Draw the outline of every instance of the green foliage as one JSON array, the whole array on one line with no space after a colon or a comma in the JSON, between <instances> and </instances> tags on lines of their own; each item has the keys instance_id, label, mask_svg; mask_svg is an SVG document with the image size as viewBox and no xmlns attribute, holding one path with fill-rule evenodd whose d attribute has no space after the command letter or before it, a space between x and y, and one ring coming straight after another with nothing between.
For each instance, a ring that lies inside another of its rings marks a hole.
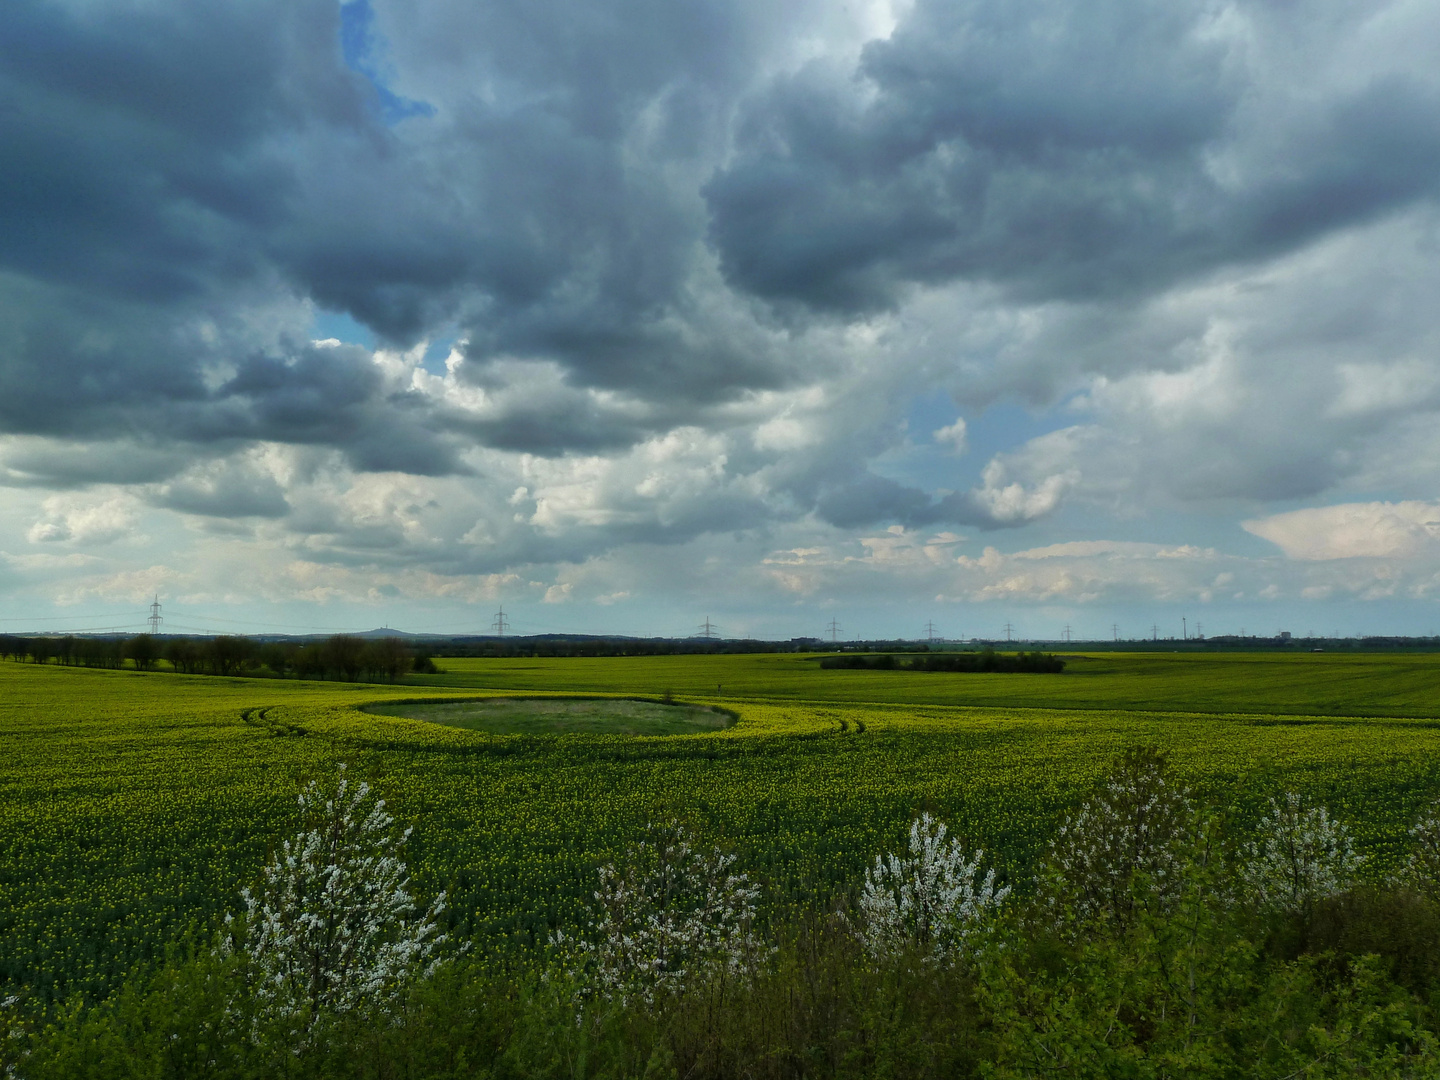
<instances>
[{"instance_id":1,"label":"green foliage","mask_svg":"<svg viewBox=\"0 0 1440 1080\"><path fill-rule=\"evenodd\" d=\"M127 984L102 1006L61 1008L50 1022L10 1039L4 1061L31 1080L148 1076L371 1078L397 1076L507 1080L580 1077L795 1078L811 1076L1031 1080L1060 1077L1220 1080L1432 1077L1440 1067L1435 1009L1396 980L1394 955L1327 949L1293 957L1272 954L1235 910L1207 905L1068 943L1046 936L1020 911L996 930L990 949L967 964L936 968L904 954L877 966L845 928L813 911L777 929L778 951L757 977L737 981L721 971L677 994L629 1004L580 997L558 968L461 961L414 985L384 1023L358 1014L331 1015L300 1040L231 993L236 975L226 962L198 948Z\"/></svg>"}]
</instances>

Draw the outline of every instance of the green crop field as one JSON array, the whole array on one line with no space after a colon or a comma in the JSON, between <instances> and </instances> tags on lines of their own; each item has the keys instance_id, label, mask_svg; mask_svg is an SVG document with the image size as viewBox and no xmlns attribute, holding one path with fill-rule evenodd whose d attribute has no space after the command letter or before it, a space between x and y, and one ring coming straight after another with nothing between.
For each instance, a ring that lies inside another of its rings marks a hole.
<instances>
[{"instance_id":1,"label":"green crop field","mask_svg":"<svg viewBox=\"0 0 1440 1080\"><path fill-rule=\"evenodd\" d=\"M658 695L664 692L740 700L781 700L1111 710L1150 710L1225 713L1242 712L1349 716L1440 717L1440 658L1433 654L1099 653L1066 655L1067 667L1060 676L820 669L818 654L606 657L564 659L442 659L443 675L409 677L414 685Z\"/></svg>"},{"instance_id":2,"label":"green crop field","mask_svg":"<svg viewBox=\"0 0 1440 1080\"><path fill-rule=\"evenodd\" d=\"M996 675L820 670L814 660L792 655L525 660L441 660L446 673L397 687L176 675L0 663L0 982L47 1001L77 992L100 996L186 931L212 928L298 820L294 793L309 778L330 778L341 761L372 781L401 820L416 826L409 855L420 893L449 890L456 929L489 950L523 946L574 920L594 887L594 872L654 820L677 817L737 852L741 865L762 879L772 908L828 900L853 889L875 853L895 846L917 809L934 810L1021 884L1059 819L1128 744L1155 743L1169 751L1179 772L1202 792L1253 818L1270 795L1289 788L1315 796L1354 828L1376 874L1396 864L1419 806L1440 794L1440 660L1431 656L1152 656L1079 656L1061 675ZM498 734L360 710L360 705L552 693L658 698L669 690L678 700L733 710L734 726L690 734Z\"/></svg>"}]
</instances>

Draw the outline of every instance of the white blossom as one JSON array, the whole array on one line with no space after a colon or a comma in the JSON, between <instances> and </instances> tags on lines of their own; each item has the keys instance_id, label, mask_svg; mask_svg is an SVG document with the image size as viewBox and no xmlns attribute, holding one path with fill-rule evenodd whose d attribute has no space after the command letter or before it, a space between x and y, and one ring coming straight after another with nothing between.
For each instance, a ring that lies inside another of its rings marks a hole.
<instances>
[{"instance_id":1,"label":"white blossom","mask_svg":"<svg viewBox=\"0 0 1440 1080\"><path fill-rule=\"evenodd\" d=\"M979 877L979 868L984 852L978 849L969 861L957 840L947 840L947 826L925 812L910 825L908 849L904 857L891 853L877 856L867 873L858 904L861 940L873 957L885 957L917 947L930 959L945 960L958 954L987 913L998 907L1009 894L1009 886L996 889L994 868Z\"/></svg>"},{"instance_id":2,"label":"white blossom","mask_svg":"<svg viewBox=\"0 0 1440 1080\"><path fill-rule=\"evenodd\" d=\"M310 827L284 843L264 870L260 887L241 891L247 912L239 919L228 918L221 951L240 954L263 1013L314 1018L326 1011L345 1012L366 1004L385 1004L417 973L429 973L437 963L436 951L446 940L435 921L444 909L444 893L418 918L401 852L412 830L397 833L383 800L371 800L369 784L352 785L341 766L341 778L333 795L324 795L313 781L299 794L299 805Z\"/></svg>"},{"instance_id":3,"label":"white blossom","mask_svg":"<svg viewBox=\"0 0 1440 1080\"><path fill-rule=\"evenodd\" d=\"M759 890L745 874L733 871L735 857L714 849L707 853L696 849L678 822L651 831L651 838L631 848L620 869L611 863L600 867L594 924L590 936L574 940L559 932L551 937L553 945L573 950L580 962L576 972L588 990L601 997L623 1001L633 996L650 1004L659 991L680 992L699 974L718 970L735 975L752 970L763 951L753 927Z\"/></svg>"},{"instance_id":4,"label":"white blossom","mask_svg":"<svg viewBox=\"0 0 1440 1080\"><path fill-rule=\"evenodd\" d=\"M1413 845L1411 854L1400 876L1403 883L1434 900L1440 900L1440 803L1430 807L1411 830Z\"/></svg>"},{"instance_id":5,"label":"white blossom","mask_svg":"<svg viewBox=\"0 0 1440 1080\"><path fill-rule=\"evenodd\" d=\"M1051 846L1047 867L1046 898L1053 908L1066 907L1079 920L1106 919L1124 927L1134 915L1137 905L1169 906L1178 897L1182 885L1186 843L1192 839L1192 808L1185 789L1171 782L1163 755L1149 747L1128 751L1099 789L1063 822Z\"/></svg>"},{"instance_id":6,"label":"white blossom","mask_svg":"<svg viewBox=\"0 0 1440 1080\"><path fill-rule=\"evenodd\" d=\"M4 1030L3 1040L6 1045L0 1046L0 1080L24 1080L20 1071L20 1063L29 1056L27 1025L16 1015L3 1015L16 1009L21 1000L18 994L10 994L0 999L0 1029Z\"/></svg>"},{"instance_id":7,"label":"white blossom","mask_svg":"<svg viewBox=\"0 0 1440 1080\"><path fill-rule=\"evenodd\" d=\"M1298 794L1288 793L1280 800L1270 800L1270 810L1259 822L1256 839L1245 847L1240 874L1250 896L1259 906L1296 913L1307 911L1315 900L1334 895L1350 887L1364 858L1355 852L1346 826L1330 817L1325 807L1305 808Z\"/></svg>"}]
</instances>

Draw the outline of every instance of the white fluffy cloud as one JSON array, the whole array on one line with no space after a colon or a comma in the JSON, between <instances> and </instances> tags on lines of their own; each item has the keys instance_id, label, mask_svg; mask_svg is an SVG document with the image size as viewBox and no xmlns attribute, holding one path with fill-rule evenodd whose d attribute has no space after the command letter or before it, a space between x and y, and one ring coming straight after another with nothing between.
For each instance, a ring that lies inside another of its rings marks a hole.
<instances>
[{"instance_id":1,"label":"white fluffy cloud","mask_svg":"<svg viewBox=\"0 0 1440 1080\"><path fill-rule=\"evenodd\" d=\"M1278 545L1289 558L1307 560L1354 559L1358 558L1408 560L1424 557L1440 562L1440 504L1410 501L1394 503L1380 502L1346 504L1292 511L1244 522L1246 530Z\"/></svg>"},{"instance_id":2,"label":"white fluffy cloud","mask_svg":"<svg viewBox=\"0 0 1440 1080\"><path fill-rule=\"evenodd\" d=\"M39 544L60 542L83 546L103 546L131 537L136 518L132 500L122 494L98 501L88 498L64 495L47 498L44 502L42 516L32 524L27 532L27 540Z\"/></svg>"}]
</instances>

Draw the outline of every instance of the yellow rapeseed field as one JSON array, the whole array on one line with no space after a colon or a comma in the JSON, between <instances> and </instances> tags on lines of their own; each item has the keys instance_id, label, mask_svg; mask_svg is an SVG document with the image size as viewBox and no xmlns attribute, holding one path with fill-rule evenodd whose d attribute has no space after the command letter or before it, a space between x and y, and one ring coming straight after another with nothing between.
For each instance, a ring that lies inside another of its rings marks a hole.
<instances>
[{"instance_id":1,"label":"yellow rapeseed field","mask_svg":"<svg viewBox=\"0 0 1440 1080\"><path fill-rule=\"evenodd\" d=\"M1440 731L1419 707L1413 717L1321 716L1275 709L1275 691L1251 695L1266 708L1245 708L1240 691L1210 691L1203 710L1176 710L1169 684L1136 685L1113 693L1126 707L1098 708L1082 672L1055 691L1057 698L1091 695L1084 707L1034 707L1050 676L902 675L923 699L943 692L1000 695L1006 678L1028 704L947 705L886 700L904 689L882 672L822 672L786 656L707 668L686 657L668 669L649 661L629 685L594 661L531 660L521 669L442 661L451 671L424 687L304 683L0 663L0 980L48 998L103 994L136 965L155 959L186 933L208 934L297 821L295 793L308 778L329 778L341 761L373 783L399 818L416 826L409 855L420 894L449 890L456 929L488 948L542 941L551 929L574 920L593 888L595 866L619 853L651 821L675 817L738 853L742 865L765 883L772 906L835 901L852 891L875 852L895 846L916 811L941 815L968 844L984 846L1020 887L1056 824L1127 744L1156 743L1198 791L1253 819L1269 795L1292 788L1322 801L1355 830L1376 874L1397 863L1415 813L1440 792ZM505 670L519 691L657 696L664 691L738 712L736 725L713 733L656 737L600 735L491 735L357 710L364 702L503 693ZM1311 668L1311 681L1338 688L1330 699L1363 713L1363 679L1338 664ZM1408 657L1402 696L1370 668L1378 696L1420 698L1437 665ZM764 695L765 661L785 675ZM812 681L808 701L796 689L801 676Z\"/></svg>"}]
</instances>

